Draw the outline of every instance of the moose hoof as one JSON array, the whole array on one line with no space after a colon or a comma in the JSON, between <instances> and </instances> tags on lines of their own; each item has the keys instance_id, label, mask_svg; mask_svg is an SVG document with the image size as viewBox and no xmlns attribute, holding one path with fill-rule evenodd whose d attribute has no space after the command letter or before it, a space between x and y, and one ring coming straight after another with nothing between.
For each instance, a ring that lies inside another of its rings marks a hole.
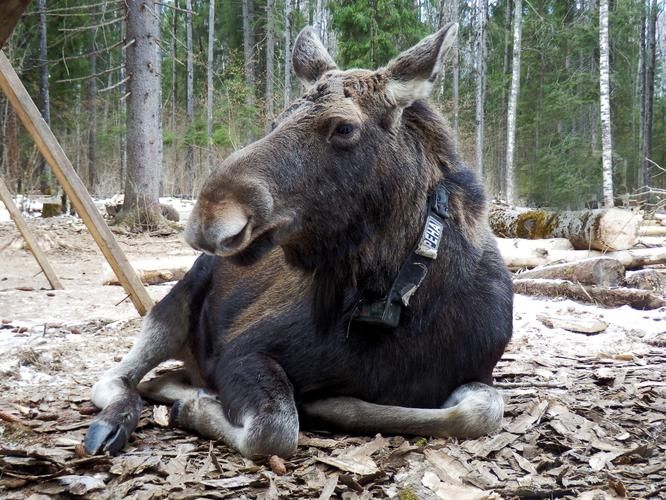
<instances>
[{"instance_id":1,"label":"moose hoof","mask_svg":"<svg viewBox=\"0 0 666 500\"><path fill-rule=\"evenodd\" d=\"M184 402L182 399L180 400L176 400L173 404L170 411L169 420L169 427L179 428L180 426L178 421Z\"/></svg>"},{"instance_id":2,"label":"moose hoof","mask_svg":"<svg viewBox=\"0 0 666 500\"><path fill-rule=\"evenodd\" d=\"M118 454L126 444L132 432L137 426L142 407L141 397L137 394L131 401L124 400L113 403L105 408L93 422L89 428L84 441L85 451L93 455L107 453L114 455Z\"/></svg>"}]
</instances>

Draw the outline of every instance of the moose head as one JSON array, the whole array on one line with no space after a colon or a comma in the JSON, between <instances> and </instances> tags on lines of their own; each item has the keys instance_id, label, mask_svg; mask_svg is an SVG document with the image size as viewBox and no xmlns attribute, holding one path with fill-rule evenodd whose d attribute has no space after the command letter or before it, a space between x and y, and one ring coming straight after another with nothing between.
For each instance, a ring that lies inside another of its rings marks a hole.
<instances>
[{"instance_id":1,"label":"moose head","mask_svg":"<svg viewBox=\"0 0 666 500\"><path fill-rule=\"evenodd\" d=\"M229 156L205 182L186 231L186 240L195 249L248 262L255 261L276 245L282 246L291 263L307 269L315 269L319 255L333 252L340 253L335 244L344 234L345 244L359 245L369 236L385 228L397 214L385 213L398 205L404 213L422 207L430 187L434 186L441 175L442 152L450 142L437 127L421 127L424 118L406 117L405 111L417 101L427 98L441 70L443 59L455 40L458 25L449 24L400 55L385 67L374 71L356 69L339 70L311 28L305 28L296 39L293 54L294 70L308 90L276 119L270 134Z\"/></svg>"}]
</instances>

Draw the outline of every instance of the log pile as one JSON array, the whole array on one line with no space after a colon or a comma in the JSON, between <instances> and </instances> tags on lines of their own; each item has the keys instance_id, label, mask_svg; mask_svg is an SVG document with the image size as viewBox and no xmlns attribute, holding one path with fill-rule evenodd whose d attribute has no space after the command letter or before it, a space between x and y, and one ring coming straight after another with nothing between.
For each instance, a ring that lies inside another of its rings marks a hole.
<instances>
[{"instance_id":1,"label":"log pile","mask_svg":"<svg viewBox=\"0 0 666 500\"><path fill-rule=\"evenodd\" d=\"M639 309L653 309L666 307L666 241L659 238L666 238L666 217L659 214L649 221L643 221L641 214L617 208L574 212L557 212L539 209L493 207L490 212L491 226L496 235L500 251L508 267L514 271L514 289L516 293L547 297L560 297L612 307L627 305ZM646 248L647 239L638 237L653 236Z\"/></svg>"}]
</instances>

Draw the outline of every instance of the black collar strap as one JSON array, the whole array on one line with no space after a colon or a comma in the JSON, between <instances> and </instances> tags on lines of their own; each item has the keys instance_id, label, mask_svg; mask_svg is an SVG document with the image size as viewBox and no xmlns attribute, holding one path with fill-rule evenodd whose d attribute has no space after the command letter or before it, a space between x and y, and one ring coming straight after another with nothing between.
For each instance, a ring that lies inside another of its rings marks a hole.
<instances>
[{"instance_id":1,"label":"black collar strap","mask_svg":"<svg viewBox=\"0 0 666 500\"><path fill-rule=\"evenodd\" d=\"M448 192L442 181L428 198L428 211L420 239L403 264L387 295L371 302L361 299L355 307L351 320L355 322L393 328L398 327L402 308L408 306L411 298L425 279L430 265L437 257L440 243L443 233L445 219L449 217L448 208Z\"/></svg>"}]
</instances>

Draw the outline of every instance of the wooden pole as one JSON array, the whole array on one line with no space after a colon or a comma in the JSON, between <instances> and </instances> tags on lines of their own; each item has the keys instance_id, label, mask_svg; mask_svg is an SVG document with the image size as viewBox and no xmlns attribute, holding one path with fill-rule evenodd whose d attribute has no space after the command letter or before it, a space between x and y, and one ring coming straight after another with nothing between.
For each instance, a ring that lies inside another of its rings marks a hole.
<instances>
[{"instance_id":1,"label":"wooden pole","mask_svg":"<svg viewBox=\"0 0 666 500\"><path fill-rule=\"evenodd\" d=\"M37 241L30 231L18 208L14 203L12 199L11 194L3 180L0 177L0 198L4 203L21 234L25 240L29 248L50 284L53 289L63 289L63 287L54 271L51 267L45 255L39 246Z\"/></svg>"},{"instance_id":2,"label":"wooden pole","mask_svg":"<svg viewBox=\"0 0 666 500\"><path fill-rule=\"evenodd\" d=\"M51 130L46 123L4 53L0 50L0 86L33 139L42 155L53 169L57 179L70 199L75 209L87 227L101 251L119 279L139 313L144 316L153 304L152 300L115 240L110 230L95 206L89 194Z\"/></svg>"}]
</instances>

